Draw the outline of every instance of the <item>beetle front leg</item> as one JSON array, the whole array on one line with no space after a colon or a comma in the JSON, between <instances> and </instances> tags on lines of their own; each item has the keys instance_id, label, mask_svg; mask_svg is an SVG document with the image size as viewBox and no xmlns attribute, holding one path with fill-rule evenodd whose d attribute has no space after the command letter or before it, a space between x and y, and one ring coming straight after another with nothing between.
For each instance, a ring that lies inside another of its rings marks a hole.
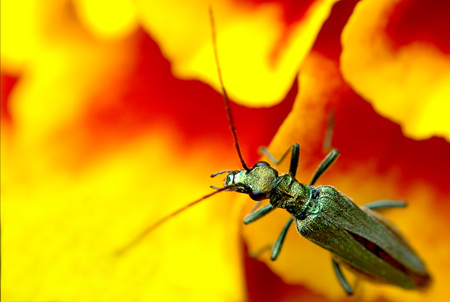
<instances>
[{"instance_id":1,"label":"beetle front leg","mask_svg":"<svg viewBox=\"0 0 450 302\"><path fill-rule=\"evenodd\" d=\"M353 295L353 291L351 287L347 281L340 268L339 264L332 258L332 263L334 271L339 282L342 287L348 296L349 295Z\"/></svg>"},{"instance_id":2,"label":"beetle front leg","mask_svg":"<svg viewBox=\"0 0 450 302\"><path fill-rule=\"evenodd\" d=\"M277 160L268 150L266 147L261 147L260 146L259 151L264 154L276 165L280 164L285 158L290 151L292 151L289 173L293 176L295 177L297 171L299 158L300 154L300 147L299 145L295 143L283 154L281 158Z\"/></svg>"},{"instance_id":3,"label":"beetle front leg","mask_svg":"<svg viewBox=\"0 0 450 302\"><path fill-rule=\"evenodd\" d=\"M260 209L255 211L253 209L244 219L244 224L248 224L253 222L263 217L268 214L275 209L271 204L269 204Z\"/></svg>"}]
</instances>

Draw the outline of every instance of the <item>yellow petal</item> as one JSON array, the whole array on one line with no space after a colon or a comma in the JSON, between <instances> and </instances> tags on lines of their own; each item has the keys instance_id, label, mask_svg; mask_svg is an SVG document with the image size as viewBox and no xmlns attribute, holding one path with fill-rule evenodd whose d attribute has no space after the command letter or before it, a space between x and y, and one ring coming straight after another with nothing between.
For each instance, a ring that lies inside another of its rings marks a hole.
<instances>
[{"instance_id":1,"label":"yellow petal","mask_svg":"<svg viewBox=\"0 0 450 302\"><path fill-rule=\"evenodd\" d=\"M123 257L116 257L115 253L144 228L179 207L209 192L210 173L235 163L235 154L227 155L222 133L213 133L209 123L198 126L192 99L202 100L203 107L214 98L222 111L221 96L204 84L177 80L170 73L170 65L161 55L154 41L140 31L124 38L107 41L98 39L73 19L68 19L64 9L44 12L62 22L52 26L67 24L50 32L44 32L40 38L37 53L30 52L20 70L20 76L10 94L2 94L2 108L9 109L10 118L2 121L1 185L2 189L2 299L12 301L74 300L79 301L170 300L179 301L183 299L216 301L243 300L244 294L237 230L237 225L231 225L230 220L235 221L234 205L226 202L226 194L209 204L201 205L153 234ZM194 121L177 124L177 113L180 118L193 115ZM195 132L204 129L212 131L201 136ZM191 113L181 109L187 100ZM182 95L189 90L190 97Z\"/></svg>"},{"instance_id":2,"label":"yellow petal","mask_svg":"<svg viewBox=\"0 0 450 302\"><path fill-rule=\"evenodd\" d=\"M165 56L172 60L174 73L181 78L199 79L219 89L216 67L215 68L211 39L211 26L209 21L208 8L210 4L214 12L218 49L225 85L231 97L239 103L251 106L269 106L281 101L289 89L301 63L311 47L323 22L327 17L335 0L313 1L307 5L302 16L288 24L284 23L281 4L269 3L251 6L230 1L198 1L161 2L139 1L142 14L142 21L149 32L158 42Z\"/></svg>"},{"instance_id":3,"label":"yellow petal","mask_svg":"<svg viewBox=\"0 0 450 302\"><path fill-rule=\"evenodd\" d=\"M120 0L106 1L98 0L92 1L82 0L78 0L74 1L75 7L78 11L80 19L91 32L101 39L108 39L124 37L136 30L138 25L136 8L132 0Z\"/></svg>"},{"instance_id":4,"label":"yellow petal","mask_svg":"<svg viewBox=\"0 0 450 302\"><path fill-rule=\"evenodd\" d=\"M37 50L40 38L40 21L36 12L38 8L38 1L10 1L6 0L1 2L1 29L2 45L1 50L2 70L8 69L11 72L18 73L24 64ZM48 7L44 6L44 12Z\"/></svg>"},{"instance_id":5,"label":"yellow petal","mask_svg":"<svg viewBox=\"0 0 450 302\"><path fill-rule=\"evenodd\" d=\"M450 139L450 126L447 115L450 110L450 58L446 45L448 38L447 16L441 12L449 10L447 2L433 1L433 3L416 1L403 2L395 1L364 1L359 3L343 34L342 70L345 77L355 90L371 102L379 113L401 124L406 135L418 139L425 139L434 135Z\"/></svg>"}]
</instances>

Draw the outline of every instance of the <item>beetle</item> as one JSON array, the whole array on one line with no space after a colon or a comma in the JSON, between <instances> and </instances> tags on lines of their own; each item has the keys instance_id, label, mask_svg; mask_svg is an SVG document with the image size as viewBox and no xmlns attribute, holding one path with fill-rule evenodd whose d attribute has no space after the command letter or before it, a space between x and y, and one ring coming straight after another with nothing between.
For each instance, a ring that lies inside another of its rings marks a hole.
<instances>
[{"instance_id":1,"label":"beetle","mask_svg":"<svg viewBox=\"0 0 450 302\"><path fill-rule=\"evenodd\" d=\"M249 169L242 155L229 103L229 99L223 83L218 57L213 14L210 7L210 16L214 54L226 112L234 142L235 149L242 166L242 170L225 170L212 174L211 177L227 173L222 187L212 187L215 191L187 205L162 219L146 229L134 240L118 253L122 253L169 219L190 207L220 192L228 191L247 194L257 202L267 199L271 202L262 208L253 210L244 219L245 224L251 223L263 217L278 207L284 209L291 215L272 248L271 259L276 260L280 252L288 230L293 222L301 235L317 245L331 252L333 268L339 282L348 295L353 294L353 290L347 281L341 270L341 264L357 274L374 282L388 283L406 289L426 289L432 281L424 263L412 249L398 229L382 215L374 211L378 209L407 206L404 201L386 200L375 201L359 207L347 196L330 185L314 186L319 177L335 162L339 155L338 149L332 149L319 166L308 185L300 183L295 179L300 155L300 145L294 143L279 160L275 159L265 147L260 150L275 164L279 164L291 153L289 172L279 176L277 170L264 161L258 162Z\"/></svg>"},{"instance_id":2,"label":"beetle","mask_svg":"<svg viewBox=\"0 0 450 302\"><path fill-rule=\"evenodd\" d=\"M279 161L275 159L266 149L262 149L276 165L283 160L291 149L291 159L289 173L279 176L278 171L262 160L247 170L223 171L213 174L213 176L228 172L222 188L213 188L247 194L255 201L269 199L270 204L247 215L244 220L246 224L256 221L277 208L285 209L291 216L274 245L270 259L275 260L278 256L290 225L295 221L296 228L302 236L332 253L332 265L339 282L348 295L353 294L353 290L342 273L340 264L371 281L392 284L407 289L424 289L429 285L431 278L423 262L412 249L398 229L383 216L373 210L386 208L407 206L405 202L392 200L379 200L359 207L347 196L331 186L313 186L316 181L340 155L336 148L330 152L317 169L309 185L302 184L295 179L301 146L294 144Z\"/></svg>"}]
</instances>

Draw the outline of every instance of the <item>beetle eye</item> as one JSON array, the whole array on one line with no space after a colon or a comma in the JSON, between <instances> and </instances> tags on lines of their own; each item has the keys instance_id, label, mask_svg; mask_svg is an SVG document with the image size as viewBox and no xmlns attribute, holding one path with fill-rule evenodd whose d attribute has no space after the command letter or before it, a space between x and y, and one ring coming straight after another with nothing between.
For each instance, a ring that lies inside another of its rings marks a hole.
<instances>
[{"instance_id":1,"label":"beetle eye","mask_svg":"<svg viewBox=\"0 0 450 302\"><path fill-rule=\"evenodd\" d=\"M234 182L234 174L228 174L226 178L226 182L224 182L228 185L232 185Z\"/></svg>"},{"instance_id":2,"label":"beetle eye","mask_svg":"<svg viewBox=\"0 0 450 302\"><path fill-rule=\"evenodd\" d=\"M256 201L260 201L266 199L266 194L263 192L258 190L254 190L249 193L250 198L251 198Z\"/></svg>"},{"instance_id":3,"label":"beetle eye","mask_svg":"<svg viewBox=\"0 0 450 302\"><path fill-rule=\"evenodd\" d=\"M260 161L256 163L253 167L253 168L260 167L267 167L271 166L266 162L264 161Z\"/></svg>"}]
</instances>

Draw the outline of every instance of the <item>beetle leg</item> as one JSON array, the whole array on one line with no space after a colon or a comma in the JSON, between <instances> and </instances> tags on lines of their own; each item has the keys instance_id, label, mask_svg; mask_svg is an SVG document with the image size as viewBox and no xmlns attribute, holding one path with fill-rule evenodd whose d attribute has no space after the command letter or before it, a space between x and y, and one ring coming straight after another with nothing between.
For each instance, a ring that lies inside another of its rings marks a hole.
<instances>
[{"instance_id":1,"label":"beetle leg","mask_svg":"<svg viewBox=\"0 0 450 302\"><path fill-rule=\"evenodd\" d=\"M249 255L251 258L257 258L262 254L267 251L271 249L272 245L273 244L267 244L256 251L254 252L250 252Z\"/></svg>"},{"instance_id":2,"label":"beetle leg","mask_svg":"<svg viewBox=\"0 0 450 302\"><path fill-rule=\"evenodd\" d=\"M334 150L330 151L323 161L322 161L320 165L316 171L310 183L310 186L314 185L314 184L317 180L331 165L337 158L339 155L339 151L336 149L332 149Z\"/></svg>"},{"instance_id":3,"label":"beetle leg","mask_svg":"<svg viewBox=\"0 0 450 302\"><path fill-rule=\"evenodd\" d=\"M259 148L259 152L265 154L270 160L272 162L276 165L280 164L285 158L289 153L291 150L292 152L289 173L293 176L295 176L297 171L298 164L300 153L300 147L299 145L295 143L284 153L280 159L276 159L268 150L266 147L261 147Z\"/></svg>"},{"instance_id":4,"label":"beetle leg","mask_svg":"<svg viewBox=\"0 0 450 302\"><path fill-rule=\"evenodd\" d=\"M271 254L271 259L272 261L276 260L281 250L282 245L284 241L288 230L290 226L294 219L291 217L286 224L283 229L275 243L274 243Z\"/></svg>"},{"instance_id":5,"label":"beetle leg","mask_svg":"<svg viewBox=\"0 0 450 302\"><path fill-rule=\"evenodd\" d=\"M334 271L339 282L342 287L347 294L348 295L353 295L353 291L351 287L347 281L340 268L339 264L333 259L332 258L332 263Z\"/></svg>"},{"instance_id":6,"label":"beetle leg","mask_svg":"<svg viewBox=\"0 0 450 302\"><path fill-rule=\"evenodd\" d=\"M394 200L382 199L384 200L378 200L362 205L372 210L383 209L387 208L406 207L407 205L408 204L404 201Z\"/></svg>"},{"instance_id":7,"label":"beetle leg","mask_svg":"<svg viewBox=\"0 0 450 302\"><path fill-rule=\"evenodd\" d=\"M258 210L250 212L244 219L244 224L248 224L253 222L263 217L268 214L275 209L271 204L269 204L265 206Z\"/></svg>"},{"instance_id":8,"label":"beetle leg","mask_svg":"<svg viewBox=\"0 0 450 302\"><path fill-rule=\"evenodd\" d=\"M329 152L332 148L332 140L334 128L334 120L335 112L332 108L329 115L328 125L325 136L323 147L324 152Z\"/></svg>"},{"instance_id":9,"label":"beetle leg","mask_svg":"<svg viewBox=\"0 0 450 302\"><path fill-rule=\"evenodd\" d=\"M277 165L282 162L291 150L291 159L290 163L289 174L295 177L297 171L299 158L300 154L300 145L295 143L283 154L281 158L277 160L265 147L260 147L259 150L262 153L268 156L268 157L273 163ZM293 218L290 218L284 227L276 241L273 246L271 254L271 258L273 261L276 260L280 252L286 236L288 230L293 221ZM257 211L246 216L243 223L247 224L256 220L264 216L269 213L274 209L269 205Z\"/></svg>"}]
</instances>

